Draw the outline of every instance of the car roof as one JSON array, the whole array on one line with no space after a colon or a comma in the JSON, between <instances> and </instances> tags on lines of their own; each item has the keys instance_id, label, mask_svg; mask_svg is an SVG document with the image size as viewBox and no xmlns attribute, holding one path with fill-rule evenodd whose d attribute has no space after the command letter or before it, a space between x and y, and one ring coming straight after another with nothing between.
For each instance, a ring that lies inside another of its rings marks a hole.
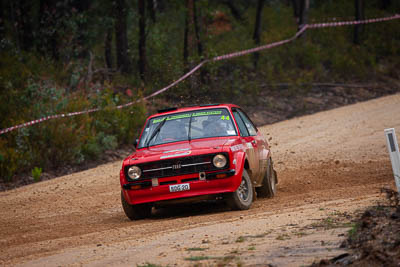
<instances>
[{"instance_id":1,"label":"car roof","mask_svg":"<svg viewBox=\"0 0 400 267\"><path fill-rule=\"evenodd\" d=\"M235 107L240 108L240 107L234 104L230 104L227 103L223 104L206 104L193 106L177 108L168 108L161 110L159 110L159 112L148 117L150 118L148 119L162 115L175 114L175 113L188 112L198 110L203 110L213 108L230 108Z\"/></svg>"}]
</instances>

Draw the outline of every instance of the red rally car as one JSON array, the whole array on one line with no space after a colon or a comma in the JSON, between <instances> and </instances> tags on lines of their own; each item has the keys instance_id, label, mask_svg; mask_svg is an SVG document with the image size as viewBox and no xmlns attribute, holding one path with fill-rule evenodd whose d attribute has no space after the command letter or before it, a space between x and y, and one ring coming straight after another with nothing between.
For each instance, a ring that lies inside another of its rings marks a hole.
<instances>
[{"instance_id":1,"label":"red rally car","mask_svg":"<svg viewBox=\"0 0 400 267\"><path fill-rule=\"evenodd\" d=\"M137 150L123 161L120 173L121 193L122 206L127 217L132 220L144 218L151 215L152 206L185 201L191 201L222 198L234 209L244 210L250 208L256 193L258 197L274 197L276 190L277 176L274 170L269 145L260 132L240 107L232 104L209 104L185 108L172 108L163 110L147 119L139 140L135 144Z\"/></svg>"}]
</instances>

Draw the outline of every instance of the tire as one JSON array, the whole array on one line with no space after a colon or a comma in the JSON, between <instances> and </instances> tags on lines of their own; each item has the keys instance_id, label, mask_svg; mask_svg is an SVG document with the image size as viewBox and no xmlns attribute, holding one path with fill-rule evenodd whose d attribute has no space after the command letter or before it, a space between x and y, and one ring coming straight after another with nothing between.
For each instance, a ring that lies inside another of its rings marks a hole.
<instances>
[{"instance_id":1,"label":"tire","mask_svg":"<svg viewBox=\"0 0 400 267\"><path fill-rule=\"evenodd\" d=\"M276 192L277 176L276 172L273 168L273 163L271 157L268 161L268 166L263 179L262 186L257 188L256 187L258 197L267 198L271 198L275 196Z\"/></svg>"},{"instance_id":2,"label":"tire","mask_svg":"<svg viewBox=\"0 0 400 267\"><path fill-rule=\"evenodd\" d=\"M151 213L152 206L148 204L146 204L130 205L125 199L122 190L121 193L121 201L123 209L127 217L131 220L136 220L143 219L149 217L150 217Z\"/></svg>"},{"instance_id":3,"label":"tire","mask_svg":"<svg viewBox=\"0 0 400 267\"><path fill-rule=\"evenodd\" d=\"M242 179L241 183L237 190L236 191L229 194L228 195L227 199L227 203L232 209L237 210L245 210L249 209L253 201L254 195L253 191L254 192L252 184L249 176L246 170L243 170Z\"/></svg>"}]
</instances>

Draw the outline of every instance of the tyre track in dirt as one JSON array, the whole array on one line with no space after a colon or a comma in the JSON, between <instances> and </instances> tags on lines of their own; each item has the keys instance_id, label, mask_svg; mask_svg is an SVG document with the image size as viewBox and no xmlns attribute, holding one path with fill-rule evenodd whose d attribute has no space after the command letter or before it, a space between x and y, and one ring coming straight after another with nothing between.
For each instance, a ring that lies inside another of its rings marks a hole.
<instances>
[{"instance_id":1,"label":"tyre track in dirt","mask_svg":"<svg viewBox=\"0 0 400 267\"><path fill-rule=\"evenodd\" d=\"M389 127L400 128L400 94L365 102L265 126L260 128L266 137L271 138L272 153L279 176L278 195L273 199L258 199L249 211L230 211L222 204L187 205L182 207L157 210L151 219L131 223L124 215L120 205L119 194L120 188L118 175L121 162L106 164L93 169L65 176L55 179L0 193L0 265L19 264L25 262L29 265L35 261L41 263L50 257L65 264L90 263L112 261L112 253L99 258L85 258L85 249L82 250L82 257L74 261L64 261L71 249L78 252L80 248L95 248L99 245L114 247L115 251L121 249L120 244L153 238L171 233L205 227L211 227L227 222L235 223L239 220L244 230L252 226L246 224L247 218L264 218L266 213L279 214L291 209L307 209L312 205L321 204L343 199L365 199L377 194L382 186L386 184L394 185L383 130ZM172 256L166 256L163 261L173 263L178 260ZM172 244L165 243L166 248ZM134 244L140 248L140 244Z\"/></svg>"}]
</instances>

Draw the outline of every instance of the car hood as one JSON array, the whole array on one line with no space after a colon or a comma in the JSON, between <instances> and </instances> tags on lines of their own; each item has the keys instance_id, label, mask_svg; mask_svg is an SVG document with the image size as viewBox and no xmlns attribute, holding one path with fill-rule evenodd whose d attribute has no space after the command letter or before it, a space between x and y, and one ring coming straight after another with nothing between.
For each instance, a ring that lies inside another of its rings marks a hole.
<instances>
[{"instance_id":1,"label":"car hood","mask_svg":"<svg viewBox=\"0 0 400 267\"><path fill-rule=\"evenodd\" d=\"M126 159L126 164L138 164L143 162L156 161L162 160L170 158L190 156L209 153L215 153L223 150L224 146L232 143L237 139L234 137L217 137L219 138L205 139L200 139L188 141L167 144L145 148L138 150Z\"/></svg>"}]
</instances>

